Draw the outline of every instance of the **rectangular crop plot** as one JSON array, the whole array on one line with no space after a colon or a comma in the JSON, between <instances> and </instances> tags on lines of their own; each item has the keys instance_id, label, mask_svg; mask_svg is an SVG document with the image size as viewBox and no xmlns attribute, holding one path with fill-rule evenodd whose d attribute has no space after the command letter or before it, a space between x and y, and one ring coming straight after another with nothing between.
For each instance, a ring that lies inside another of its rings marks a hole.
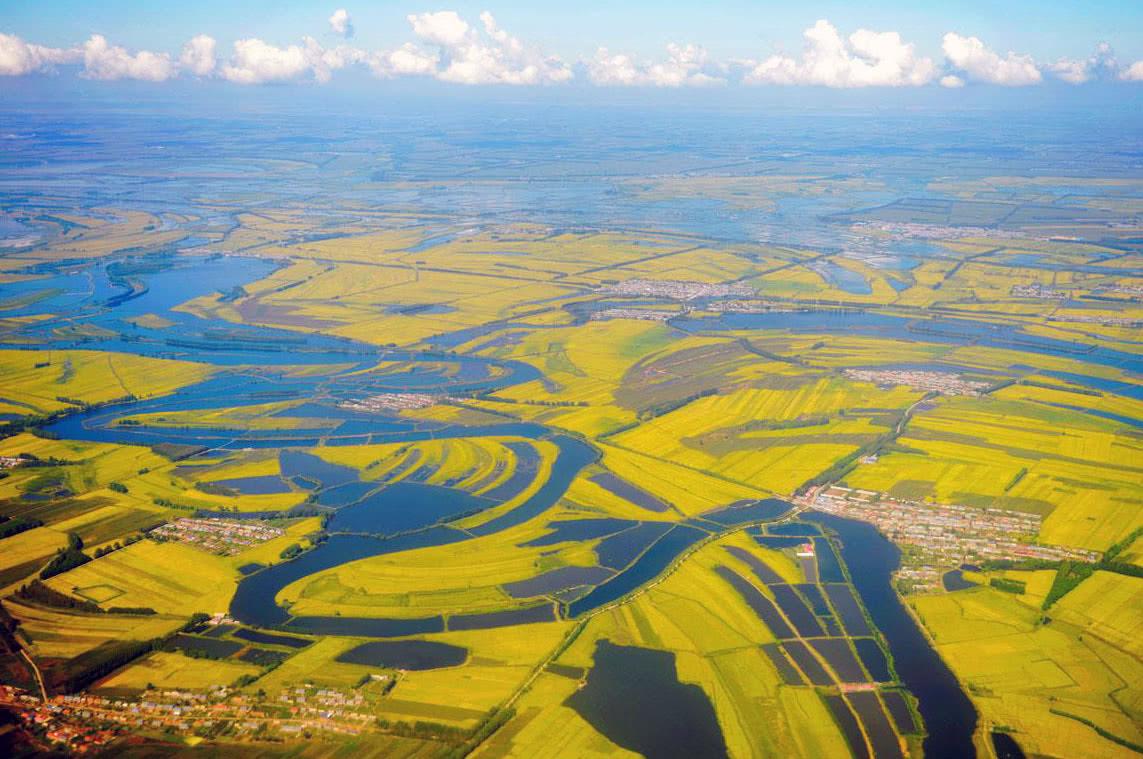
<instances>
[{"instance_id":1,"label":"rectangular crop plot","mask_svg":"<svg viewBox=\"0 0 1143 759\"><path fill-rule=\"evenodd\" d=\"M241 661L262 666L276 665L287 659L290 655L289 653L265 649L253 648L249 648L237 657Z\"/></svg>"},{"instance_id":2,"label":"rectangular crop plot","mask_svg":"<svg viewBox=\"0 0 1143 759\"><path fill-rule=\"evenodd\" d=\"M233 641L199 637L182 634L177 634L167 642L167 650L181 650L189 655L215 659L224 659L236 653L243 648L242 644Z\"/></svg>"},{"instance_id":3,"label":"rectangular crop plot","mask_svg":"<svg viewBox=\"0 0 1143 759\"><path fill-rule=\"evenodd\" d=\"M832 685L834 680L802 641L787 641L782 644L783 648L799 667L813 685Z\"/></svg>"},{"instance_id":4,"label":"rectangular crop plot","mask_svg":"<svg viewBox=\"0 0 1143 759\"><path fill-rule=\"evenodd\" d=\"M725 566L716 566L715 572L733 586L756 614L778 639L788 639L796 637L794 633L771 600L765 596L744 578Z\"/></svg>"},{"instance_id":5,"label":"rectangular crop plot","mask_svg":"<svg viewBox=\"0 0 1143 759\"><path fill-rule=\"evenodd\" d=\"M618 477L610 472L603 472L593 476L589 479L594 483L625 500L647 510L660 513L668 510L670 506L650 493Z\"/></svg>"},{"instance_id":6,"label":"rectangular crop plot","mask_svg":"<svg viewBox=\"0 0 1143 759\"><path fill-rule=\"evenodd\" d=\"M905 734L913 734L919 732L916 723L903 693L895 690L882 691L882 698L899 732Z\"/></svg>"},{"instance_id":7,"label":"rectangular crop plot","mask_svg":"<svg viewBox=\"0 0 1143 759\"><path fill-rule=\"evenodd\" d=\"M831 616L832 613L822 594L818 585L809 583L802 583L794 586L801 594L809 604L814 614L819 617Z\"/></svg>"},{"instance_id":8,"label":"rectangular crop plot","mask_svg":"<svg viewBox=\"0 0 1143 759\"><path fill-rule=\"evenodd\" d=\"M902 755L898 737L885 714L876 693L871 691L849 693L848 700L864 726L875 756L879 759L900 759Z\"/></svg>"},{"instance_id":9,"label":"rectangular crop plot","mask_svg":"<svg viewBox=\"0 0 1143 759\"><path fill-rule=\"evenodd\" d=\"M630 564L647 548L670 529L671 525L653 522L646 522L624 531L610 536L601 541L595 549L600 565L618 570Z\"/></svg>"},{"instance_id":10,"label":"rectangular crop plot","mask_svg":"<svg viewBox=\"0 0 1143 759\"><path fill-rule=\"evenodd\" d=\"M514 598L528 598L551 594L574 588L597 585L613 576L614 571L601 567L567 566L554 569L529 579L506 583L502 585L503 590Z\"/></svg>"},{"instance_id":11,"label":"rectangular crop plot","mask_svg":"<svg viewBox=\"0 0 1143 759\"><path fill-rule=\"evenodd\" d=\"M854 639L854 644L863 663L874 680L881 682L889 682L893 680L884 652L876 640L869 638Z\"/></svg>"},{"instance_id":12,"label":"rectangular crop plot","mask_svg":"<svg viewBox=\"0 0 1143 759\"><path fill-rule=\"evenodd\" d=\"M802 637L819 637L824 635L824 631L806 604L796 593L791 586L777 584L769 586L774 595L778 605Z\"/></svg>"},{"instance_id":13,"label":"rectangular crop plot","mask_svg":"<svg viewBox=\"0 0 1143 759\"><path fill-rule=\"evenodd\" d=\"M823 586L826 594L831 602L848 634L853 637L868 636L871 632L868 622L849 584L830 584Z\"/></svg>"},{"instance_id":14,"label":"rectangular crop plot","mask_svg":"<svg viewBox=\"0 0 1143 759\"><path fill-rule=\"evenodd\" d=\"M817 537L813 539L820 577L819 581L823 583L842 583L846 581L840 562L829 539L824 537Z\"/></svg>"},{"instance_id":15,"label":"rectangular crop plot","mask_svg":"<svg viewBox=\"0 0 1143 759\"><path fill-rule=\"evenodd\" d=\"M550 603L538 606L506 611L449 616L448 627L449 631L488 629L509 626L551 621L555 619L554 608Z\"/></svg>"},{"instance_id":16,"label":"rectangular crop plot","mask_svg":"<svg viewBox=\"0 0 1143 759\"><path fill-rule=\"evenodd\" d=\"M762 649L773 663L784 683L790 685L804 685L805 681L778 645L773 643L762 644Z\"/></svg>"},{"instance_id":17,"label":"rectangular crop plot","mask_svg":"<svg viewBox=\"0 0 1143 759\"><path fill-rule=\"evenodd\" d=\"M855 655L844 638L813 639L810 643L827 662L842 681L848 683L868 682L868 679Z\"/></svg>"},{"instance_id":18,"label":"rectangular crop plot","mask_svg":"<svg viewBox=\"0 0 1143 759\"><path fill-rule=\"evenodd\" d=\"M75 590L75 594L81 597L92 601L96 603L105 603L125 593L126 592L114 586L105 584L100 584L86 587Z\"/></svg>"},{"instance_id":19,"label":"rectangular crop plot","mask_svg":"<svg viewBox=\"0 0 1143 759\"><path fill-rule=\"evenodd\" d=\"M232 637L259 644L283 646L298 649L311 645L312 641L307 639L289 635L270 633L244 628L234 633Z\"/></svg>"},{"instance_id":20,"label":"rectangular crop plot","mask_svg":"<svg viewBox=\"0 0 1143 759\"><path fill-rule=\"evenodd\" d=\"M759 580L768 585L778 583L784 583L785 581L777 572L755 555L744 549L734 546L726 546L725 548L731 555L747 564L758 578Z\"/></svg>"},{"instance_id":21,"label":"rectangular crop plot","mask_svg":"<svg viewBox=\"0 0 1143 759\"><path fill-rule=\"evenodd\" d=\"M858 722L850 708L840 695L826 695L824 699L856 759L870 759L869 750Z\"/></svg>"}]
</instances>

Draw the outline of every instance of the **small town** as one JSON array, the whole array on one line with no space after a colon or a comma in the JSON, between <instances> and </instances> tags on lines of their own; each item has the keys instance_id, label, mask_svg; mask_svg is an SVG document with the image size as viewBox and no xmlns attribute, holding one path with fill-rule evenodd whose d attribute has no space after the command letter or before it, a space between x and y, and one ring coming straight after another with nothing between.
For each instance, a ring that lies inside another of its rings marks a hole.
<instances>
[{"instance_id":1,"label":"small town","mask_svg":"<svg viewBox=\"0 0 1143 759\"><path fill-rule=\"evenodd\" d=\"M960 375L953 373L913 370L845 369L844 373L849 379L871 382L884 386L903 385L919 390L939 393L950 396L965 395L978 395L990 385L986 382L963 379Z\"/></svg>"},{"instance_id":2,"label":"small town","mask_svg":"<svg viewBox=\"0 0 1143 759\"><path fill-rule=\"evenodd\" d=\"M249 547L281 536L286 533L283 529L269 525L260 520L243 521L208 518L181 518L150 531L148 537L160 541L170 541L188 544L215 554L227 556L236 554Z\"/></svg>"},{"instance_id":3,"label":"small town","mask_svg":"<svg viewBox=\"0 0 1143 759\"><path fill-rule=\"evenodd\" d=\"M605 286L599 292L618 295L655 297L686 301L702 298L737 297L750 297L754 295L754 291L749 285L736 283L710 283L680 280L664 280L630 279L622 282Z\"/></svg>"},{"instance_id":4,"label":"small town","mask_svg":"<svg viewBox=\"0 0 1143 759\"><path fill-rule=\"evenodd\" d=\"M1069 292L1049 286L1035 283L1033 284L1021 284L1013 285L1010 292L1013 297L1023 298L1046 299L1061 299L1069 297Z\"/></svg>"},{"instance_id":5,"label":"small town","mask_svg":"<svg viewBox=\"0 0 1143 759\"><path fill-rule=\"evenodd\" d=\"M789 313L801 310L787 305L777 303L772 301L735 299L715 302L706 307L711 311L725 313Z\"/></svg>"},{"instance_id":6,"label":"small town","mask_svg":"<svg viewBox=\"0 0 1143 759\"><path fill-rule=\"evenodd\" d=\"M609 308L593 312L590 318L594 321L605 321L615 319L631 319L664 322L674 317L679 316L678 312L670 311L632 308Z\"/></svg>"},{"instance_id":7,"label":"small town","mask_svg":"<svg viewBox=\"0 0 1143 759\"><path fill-rule=\"evenodd\" d=\"M1112 317L1083 315L1065 316L1058 316L1055 315L1047 317L1047 321L1053 322L1072 323L1083 323L1098 324L1103 326L1122 327L1136 329L1143 327L1143 321L1138 320Z\"/></svg>"},{"instance_id":8,"label":"small town","mask_svg":"<svg viewBox=\"0 0 1143 759\"><path fill-rule=\"evenodd\" d=\"M976 226L949 225L905 222L858 222L850 226L859 230L870 230L888 235L891 239L931 239L936 240L975 237L988 237L992 239L1044 239L1038 236L1033 236L1022 230L1001 229Z\"/></svg>"},{"instance_id":9,"label":"small town","mask_svg":"<svg viewBox=\"0 0 1143 759\"><path fill-rule=\"evenodd\" d=\"M976 508L959 505L934 504L898 499L874 491L852 489L834 485L810 492L803 502L819 511L870 522L897 544L917 549L904 555L899 577L927 583L949 568L987 560L1028 560L1096 562L1101 558L1099 552L1060 546L1042 545L1030 542L1039 532L1042 519L1038 514L993 508Z\"/></svg>"},{"instance_id":10,"label":"small town","mask_svg":"<svg viewBox=\"0 0 1143 759\"><path fill-rule=\"evenodd\" d=\"M1099 289L1099 292L1126 295L1130 296L1134 298L1143 297L1143 285L1135 285L1118 283Z\"/></svg>"},{"instance_id":11,"label":"small town","mask_svg":"<svg viewBox=\"0 0 1143 759\"><path fill-rule=\"evenodd\" d=\"M285 688L272 699L261 694L248 695L222 685L202 692L174 689L148 689L133 699L90 694L56 695L45 702L15 686L0 685L0 705L9 708L32 734L55 746L76 753L94 753L126 733L141 732L176 734L180 737L223 738L234 740L272 740L304 734L331 733L354 736L377 724L366 697L360 691L306 686Z\"/></svg>"},{"instance_id":12,"label":"small town","mask_svg":"<svg viewBox=\"0 0 1143 759\"><path fill-rule=\"evenodd\" d=\"M411 410L427 408L447 399L425 393L384 393L360 399L347 400L339 404L339 407L350 410L376 413Z\"/></svg>"}]
</instances>

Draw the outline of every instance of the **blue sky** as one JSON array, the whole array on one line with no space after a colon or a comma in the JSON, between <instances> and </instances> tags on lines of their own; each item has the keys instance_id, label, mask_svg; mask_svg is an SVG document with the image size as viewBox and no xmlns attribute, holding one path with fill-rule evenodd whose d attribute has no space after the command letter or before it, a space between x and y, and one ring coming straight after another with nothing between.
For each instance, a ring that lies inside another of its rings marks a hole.
<instances>
[{"instance_id":1,"label":"blue sky","mask_svg":"<svg viewBox=\"0 0 1143 759\"><path fill-rule=\"evenodd\" d=\"M651 55L669 42L697 42L714 53L738 56L761 55L781 46L799 45L801 31L821 17L844 29L896 30L931 54L939 51L941 35L950 30L983 38L996 47L1021 51L1045 58L1084 55L1099 41L1110 42L1118 51L1136 59L1143 56L1143 3L1129 0L1008 0L959 0L955 2L904 2L896 0L872 4L839 1L804 3L727 0L706 3L638 0L562 3L503 0L496 2L326 2L278 0L201 0L197 2L147 2L139 0L1 0L0 30L44 45L67 46L98 32L130 47L177 48L192 34L205 33L229 42L238 37L256 36L282 44L324 32L326 19L339 6L351 12L359 42L379 46L405 41L408 37L407 15L450 8L471 19L488 9L513 33L566 56L587 55L599 44Z\"/></svg>"},{"instance_id":2,"label":"blue sky","mask_svg":"<svg viewBox=\"0 0 1143 759\"><path fill-rule=\"evenodd\" d=\"M609 86L717 86L741 84L844 87L1008 85L1025 86L1056 80L1077 84L1102 79L1127 82L1143 78L1143 35L1143 2L1123 0L905 2L894 0L871 5L837 1L809 3L726 0L706 3L636 0L584 1L558 4L501 0L495 3L449 2L443 5L384 1L201 0L197 2L144 2L140 0L0 0L0 74L34 76L79 67L85 79L141 79L155 82L191 77L249 84L292 82L325 83L349 69L368 70L380 78L419 76L472 84L559 84L576 80ZM336 32L330 16L340 8L351 24L352 36ZM188 59L184 47L194 35L201 35ZM491 11L491 26L480 14Z\"/></svg>"}]
</instances>

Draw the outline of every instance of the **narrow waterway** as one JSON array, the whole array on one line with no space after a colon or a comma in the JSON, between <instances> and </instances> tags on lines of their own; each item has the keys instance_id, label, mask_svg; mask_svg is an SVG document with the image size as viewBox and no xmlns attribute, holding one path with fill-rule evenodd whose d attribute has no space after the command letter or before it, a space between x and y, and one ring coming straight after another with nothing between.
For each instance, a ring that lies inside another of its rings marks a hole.
<instances>
[{"instance_id":1,"label":"narrow waterway","mask_svg":"<svg viewBox=\"0 0 1143 759\"><path fill-rule=\"evenodd\" d=\"M951 671L932 646L893 588L892 574L900 564L900 550L872 526L866 523L817 512L803 514L806 520L815 522L832 530L840 540L842 557L849 570L853 583L873 621L885 637L899 678L918 700L918 707L927 731L924 746L925 759L961 759L975 755L973 736L978 720L976 710Z\"/></svg>"}]
</instances>

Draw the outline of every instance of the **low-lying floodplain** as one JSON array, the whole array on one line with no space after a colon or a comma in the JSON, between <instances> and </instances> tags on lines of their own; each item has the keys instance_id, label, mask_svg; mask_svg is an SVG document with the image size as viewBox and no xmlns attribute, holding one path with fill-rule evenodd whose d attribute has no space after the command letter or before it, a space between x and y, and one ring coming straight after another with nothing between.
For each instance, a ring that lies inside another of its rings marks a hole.
<instances>
[{"instance_id":1,"label":"low-lying floodplain","mask_svg":"<svg viewBox=\"0 0 1143 759\"><path fill-rule=\"evenodd\" d=\"M1143 391L1141 385L1143 178L1121 169L1114 144L1068 142L1074 124L1030 125L1015 149L984 119L950 142L930 115L824 117L813 126L772 114L715 124L681 116L685 141L626 113L608 127L567 115L533 120L520 113L439 114L430 133L406 128L396 115L286 118L267 131L255 122L176 124L146 109L102 124L81 147L65 136L82 127L35 114L4 175L0 246L0 706L34 746L170 754L194 746L259 755L512 756L789 757L1133 756L1143 749ZM162 134L166 150L138 152L147 134ZM909 141L913 161L900 160L895 141Z\"/></svg>"}]
</instances>

